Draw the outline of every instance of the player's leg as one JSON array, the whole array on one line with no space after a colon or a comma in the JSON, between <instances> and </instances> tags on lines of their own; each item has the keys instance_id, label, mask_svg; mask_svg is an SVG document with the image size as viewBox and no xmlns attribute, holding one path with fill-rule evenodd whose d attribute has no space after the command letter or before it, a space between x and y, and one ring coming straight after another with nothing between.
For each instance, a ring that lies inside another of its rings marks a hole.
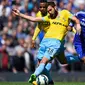
<instances>
[{"instance_id":1,"label":"player's leg","mask_svg":"<svg viewBox=\"0 0 85 85\"><path fill-rule=\"evenodd\" d=\"M64 44L65 44L65 40L63 40L59 49L59 51L57 55L54 56L56 56L55 59L56 57L55 61L57 58L58 63L60 67L60 71L64 71L65 73L68 72L66 68L67 68L68 64L67 65L67 60L65 56L65 52L64 54L65 49Z\"/></svg>"},{"instance_id":2,"label":"player's leg","mask_svg":"<svg viewBox=\"0 0 85 85\"><path fill-rule=\"evenodd\" d=\"M66 54L64 51L65 51L65 46L64 48L65 41L62 41L62 43L59 50L59 54L57 56L58 61L62 64L70 64L76 62L80 62L80 60L78 56L79 55L75 55L75 56L71 54L67 55ZM82 47L77 46L77 49L76 49L80 55L81 51L80 53L81 49L80 48ZM79 49L78 50L78 48L79 48Z\"/></svg>"},{"instance_id":3,"label":"player's leg","mask_svg":"<svg viewBox=\"0 0 85 85\"><path fill-rule=\"evenodd\" d=\"M77 55L75 55L75 56L71 54L67 55L64 54L64 50L63 52L60 53L62 54L57 55L57 57L58 61L62 64L69 64L77 62L80 62L79 56ZM78 49L78 51L79 51L79 50Z\"/></svg>"},{"instance_id":4,"label":"player's leg","mask_svg":"<svg viewBox=\"0 0 85 85\"><path fill-rule=\"evenodd\" d=\"M30 80L31 78L31 82L35 81L32 79L34 75L37 76L40 74L41 74L45 67L46 63L48 63L49 59L50 61L51 59L56 52L57 52L60 47L61 42L59 40L53 39L45 39L46 50L44 56L41 61L38 67L35 71L33 75L32 74Z\"/></svg>"},{"instance_id":5,"label":"player's leg","mask_svg":"<svg viewBox=\"0 0 85 85\"><path fill-rule=\"evenodd\" d=\"M68 71L66 68L68 67L68 63L64 53L64 49L63 51L59 51L61 52L54 58L57 59L58 64L60 68L59 72L63 71L65 73L69 72Z\"/></svg>"},{"instance_id":6,"label":"player's leg","mask_svg":"<svg viewBox=\"0 0 85 85\"><path fill-rule=\"evenodd\" d=\"M45 65L48 61L49 60L45 57L44 56L40 63L38 67L37 67L35 71L31 76L28 82L31 83L33 83L34 85L38 84L36 82L36 77L42 73L45 67Z\"/></svg>"},{"instance_id":7,"label":"player's leg","mask_svg":"<svg viewBox=\"0 0 85 85\"><path fill-rule=\"evenodd\" d=\"M43 74L44 74L48 77L49 81L49 85L54 85L54 83L50 74L50 70L52 65L50 61L49 63L47 63L42 73ZM33 85L37 85L36 80L35 82L34 80ZM39 58L38 63L39 66L41 60Z\"/></svg>"},{"instance_id":8,"label":"player's leg","mask_svg":"<svg viewBox=\"0 0 85 85\"><path fill-rule=\"evenodd\" d=\"M53 39L45 39L46 50L44 54L44 56L41 61L38 67L35 71L34 73L37 77L44 69L47 62L48 64L49 59L50 61L51 59L56 52L59 48L61 43L60 42L59 40Z\"/></svg>"},{"instance_id":9,"label":"player's leg","mask_svg":"<svg viewBox=\"0 0 85 85\"><path fill-rule=\"evenodd\" d=\"M56 57L61 64L67 64L67 60L64 53L64 50L62 51L57 55L56 56Z\"/></svg>"},{"instance_id":10,"label":"player's leg","mask_svg":"<svg viewBox=\"0 0 85 85\"><path fill-rule=\"evenodd\" d=\"M50 74L50 70L52 65L50 61L49 63L47 63L43 72L43 74L44 74L48 77L49 81L49 85L54 85L54 83Z\"/></svg>"},{"instance_id":11,"label":"player's leg","mask_svg":"<svg viewBox=\"0 0 85 85\"><path fill-rule=\"evenodd\" d=\"M41 42L39 50L38 50L37 59L38 59L38 66L39 66L40 61L41 61L44 55L44 52L45 52L45 46L43 41ZM36 80L36 78L38 76L38 73L40 73L40 70L42 68L42 65L40 65L40 68L38 68L38 70L35 70L36 72L32 74L28 81L29 83L31 83ZM37 68L36 69L37 69Z\"/></svg>"},{"instance_id":12,"label":"player's leg","mask_svg":"<svg viewBox=\"0 0 85 85\"><path fill-rule=\"evenodd\" d=\"M50 74L50 72L49 72L51 68L51 61L50 62L46 64L45 68L43 72L45 73L45 75L47 75L49 79L49 85L54 85L54 83ZM57 44L55 45L55 43L54 43L54 47L51 47L47 49L47 52L45 52L45 56L51 56L51 60L53 58L53 56L55 53L56 52L56 49L59 49L59 47L58 46L60 46L60 44ZM57 48L55 48L55 46L57 46ZM57 45L59 45L57 46ZM55 50L53 51L53 50ZM52 43L52 42L51 42Z\"/></svg>"},{"instance_id":13,"label":"player's leg","mask_svg":"<svg viewBox=\"0 0 85 85\"><path fill-rule=\"evenodd\" d=\"M51 83L52 81L52 85L53 85L53 83L52 79L50 75L50 70L52 65L50 61L49 63L47 63L42 73L46 75L48 78ZM38 60L38 67L42 58L43 53L45 52L42 52L42 54L40 54L41 50L38 54L38 58L37 56ZM34 74L36 74L36 76L38 76L38 72L39 73L41 68L38 69L40 70L38 70L33 74L31 76L36 78ZM35 81L34 83L36 83ZM34 80L35 80L35 79L34 78Z\"/></svg>"},{"instance_id":14,"label":"player's leg","mask_svg":"<svg viewBox=\"0 0 85 85\"><path fill-rule=\"evenodd\" d=\"M54 85L54 83L50 74L50 70L52 66L51 61L47 63L42 73L43 74L44 74L48 77L49 81L49 84ZM41 59L38 59L38 66L40 63Z\"/></svg>"},{"instance_id":15,"label":"player's leg","mask_svg":"<svg viewBox=\"0 0 85 85\"><path fill-rule=\"evenodd\" d=\"M47 42L45 40L42 40L41 44L40 44L40 46L37 57L41 61L39 62L39 66L36 68L35 72L31 76L28 82L31 83L36 80L36 77L40 74L42 73L43 70L44 70L46 62L48 61L48 58L44 57L44 54L46 50L45 43ZM43 58L44 57L44 58Z\"/></svg>"},{"instance_id":16,"label":"player's leg","mask_svg":"<svg viewBox=\"0 0 85 85\"><path fill-rule=\"evenodd\" d=\"M66 57L68 65L69 64L77 62L80 62L79 56L75 56L71 54L67 56Z\"/></svg>"},{"instance_id":17,"label":"player's leg","mask_svg":"<svg viewBox=\"0 0 85 85\"><path fill-rule=\"evenodd\" d=\"M59 49L59 53L56 55L55 55L58 60L61 64L67 64L67 62L64 51L65 51L65 46L64 48L65 40L63 40Z\"/></svg>"},{"instance_id":18,"label":"player's leg","mask_svg":"<svg viewBox=\"0 0 85 85\"><path fill-rule=\"evenodd\" d=\"M59 50L59 53L56 58L57 58L60 64L59 64L62 70L63 68L65 72L67 72L66 67L69 66L67 65L75 62L79 62L80 60L78 56L79 55L73 56L72 54L68 55L65 55L65 51L64 53L65 49L64 44L66 42L63 41Z\"/></svg>"},{"instance_id":19,"label":"player's leg","mask_svg":"<svg viewBox=\"0 0 85 85\"><path fill-rule=\"evenodd\" d=\"M36 69L34 73L34 75L38 76L38 75L42 73L44 69L47 62L49 61L48 58L44 57L43 58L40 63L38 67Z\"/></svg>"}]
</instances>

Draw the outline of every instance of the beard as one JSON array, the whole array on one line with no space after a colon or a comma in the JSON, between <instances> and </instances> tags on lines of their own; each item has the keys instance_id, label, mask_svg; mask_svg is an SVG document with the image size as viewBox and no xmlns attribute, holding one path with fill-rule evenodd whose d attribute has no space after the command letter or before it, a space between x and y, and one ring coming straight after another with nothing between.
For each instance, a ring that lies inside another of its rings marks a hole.
<instances>
[{"instance_id":1,"label":"beard","mask_svg":"<svg viewBox=\"0 0 85 85\"><path fill-rule=\"evenodd\" d=\"M57 17L58 13L55 9L55 11L52 15L51 13L50 16L53 20L54 19Z\"/></svg>"}]
</instances>

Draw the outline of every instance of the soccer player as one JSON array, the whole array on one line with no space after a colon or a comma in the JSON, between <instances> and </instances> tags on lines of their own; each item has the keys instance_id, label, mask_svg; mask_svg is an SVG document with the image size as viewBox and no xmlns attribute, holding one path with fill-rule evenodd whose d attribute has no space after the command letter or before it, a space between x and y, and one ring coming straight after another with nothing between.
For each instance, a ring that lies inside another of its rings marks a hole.
<instances>
[{"instance_id":1,"label":"soccer player","mask_svg":"<svg viewBox=\"0 0 85 85\"><path fill-rule=\"evenodd\" d=\"M38 67L35 71L31 76L29 80L30 83L33 83L36 79L37 76L44 70L46 63L47 63L51 60L52 60L54 55L55 55L56 52L57 54L61 45L61 43L65 36L67 31L67 29L66 29L69 24L69 20L71 19L72 20L76 23L76 29L77 33L81 34L79 33L81 33L81 28L79 20L75 17L68 11L67 10L63 10L59 12L57 11L54 3L53 2L49 2L47 9L47 10L49 14L49 16L44 17L40 18L42 17L34 17L36 18L29 16L25 15L19 12L18 10L14 9L13 12L15 15L20 16L29 20L37 22L40 21L45 21L43 22L47 21L50 22L50 26L47 32L46 32L44 37L42 41L41 42L39 50L38 55L43 54L42 59L40 62L39 66ZM36 83L35 85L37 85Z\"/></svg>"},{"instance_id":2,"label":"soccer player","mask_svg":"<svg viewBox=\"0 0 85 85\"><path fill-rule=\"evenodd\" d=\"M32 40L32 46L34 47L35 46L35 42L36 38L42 30L45 34L46 33L50 25L50 23L49 22L45 22L41 21L43 22L38 22L36 27L35 30ZM38 14L37 12L36 17L43 17L48 16L47 11L47 1L45 0L40 0L40 4Z\"/></svg>"},{"instance_id":3,"label":"soccer player","mask_svg":"<svg viewBox=\"0 0 85 85\"><path fill-rule=\"evenodd\" d=\"M81 30L81 34L80 35L76 33L74 39L74 44L76 51L77 52L80 59L82 61L85 63L85 44L84 46L85 42L85 12L81 11L79 12L78 12L74 15L80 20ZM71 25L73 28L74 24L75 23L70 23L70 27Z\"/></svg>"},{"instance_id":4,"label":"soccer player","mask_svg":"<svg viewBox=\"0 0 85 85\"><path fill-rule=\"evenodd\" d=\"M49 28L50 24L51 23L47 22L41 21L43 22L38 22L36 27L35 30L32 40L32 47L35 47L35 43L36 37L40 34L38 33L43 32L45 34ZM45 0L40 0L40 5L38 13L35 15L38 17L43 17L48 16L47 9L47 1ZM49 85L54 85L54 84L49 72L50 72L51 66L51 62L48 62L45 67L44 72L43 70L43 74L47 75L49 79ZM41 60L43 55L39 55L38 57L37 55L38 63L39 64Z\"/></svg>"}]
</instances>

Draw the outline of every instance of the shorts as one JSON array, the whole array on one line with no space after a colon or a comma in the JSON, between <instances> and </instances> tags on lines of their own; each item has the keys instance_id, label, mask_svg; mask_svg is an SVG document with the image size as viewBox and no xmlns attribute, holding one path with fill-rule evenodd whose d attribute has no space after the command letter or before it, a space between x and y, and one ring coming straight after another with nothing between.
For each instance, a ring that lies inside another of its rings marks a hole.
<instances>
[{"instance_id":1,"label":"shorts","mask_svg":"<svg viewBox=\"0 0 85 85\"><path fill-rule=\"evenodd\" d=\"M44 38L41 42L39 50L37 56L38 59L42 59L44 57L48 58L48 60L51 60L55 54L56 53L58 52L61 44L60 40L49 38Z\"/></svg>"}]
</instances>

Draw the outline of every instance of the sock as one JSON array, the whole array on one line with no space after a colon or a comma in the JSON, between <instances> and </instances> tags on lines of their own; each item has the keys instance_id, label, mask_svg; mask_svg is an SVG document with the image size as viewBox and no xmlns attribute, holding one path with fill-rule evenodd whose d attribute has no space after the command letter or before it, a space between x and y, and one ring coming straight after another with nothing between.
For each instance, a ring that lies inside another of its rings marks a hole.
<instances>
[{"instance_id":1,"label":"sock","mask_svg":"<svg viewBox=\"0 0 85 85\"><path fill-rule=\"evenodd\" d=\"M38 69L37 67L34 73L36 76L37 76L43 72L45 65L44 63L40 63L40 66L39 64Z\"/></svg>"},{"instance_id":2,"label":"sock","mask_svg":"<svg viewBox=\"0 0 85 85\"><path fill-rule=\"evenodd\" d=\"M43 71L43 75L44 74L48 77L49 81L52 81L52 78L50 74L50 70L52 65L51 63L47 63L47 64L44 69Z\"/></svg>"},{"instance_id":3,"label":"sock","mask_svg":"<svg viewBox=\"0 0 85 85\"><path fill-rule=\"evenodd\" d=\"M45 67L48 71L50 71L52 64L51 63L47 63Z\"/></svg>"}]
</instances>

